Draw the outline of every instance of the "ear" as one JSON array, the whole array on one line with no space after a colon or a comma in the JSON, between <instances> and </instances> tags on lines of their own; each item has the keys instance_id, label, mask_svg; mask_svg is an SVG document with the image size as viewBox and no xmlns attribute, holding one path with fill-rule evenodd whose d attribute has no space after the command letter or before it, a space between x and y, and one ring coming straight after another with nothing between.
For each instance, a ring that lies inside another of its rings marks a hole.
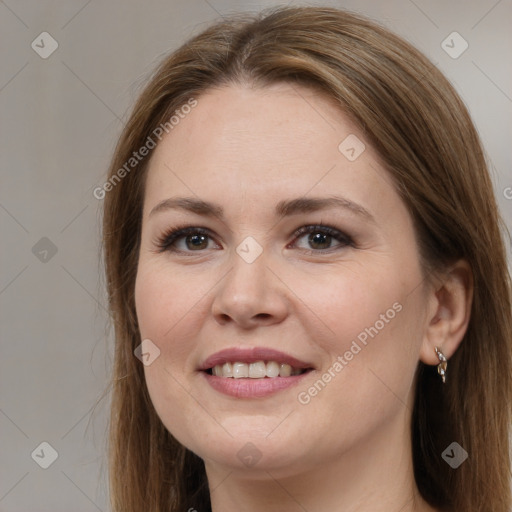
<instances>
[{"instance_id":1,"label":"ear","mask_svg":"<svg viewBox=\"0 0 512 512\"><path fill-rule=\"evenodd\" d=\"M454 354L461 342L466 332L469 321L473 296L473 275L470 266L466 260L458 260L450 269L440 276L438 284L434 285L429 293L429 305L428 316L426 317L427 325L420 351L420 360L429 365L436 365L440 362L435 351L436 345L448 359Z\"/></svg>"}]
</instances>

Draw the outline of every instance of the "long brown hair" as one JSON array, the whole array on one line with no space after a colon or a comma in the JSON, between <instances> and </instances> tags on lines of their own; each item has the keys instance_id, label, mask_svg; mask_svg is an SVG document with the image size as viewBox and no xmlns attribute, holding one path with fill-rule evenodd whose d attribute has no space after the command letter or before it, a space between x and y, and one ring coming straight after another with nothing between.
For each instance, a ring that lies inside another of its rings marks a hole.
<instances>
[{"instance_id":1,"label":"long brown hair","mask_svg":"<svg viewBox=\"0 0 512 512\"><path fill-rule=\"evenodd\" d=\"M142 365L133 354L140 341L134 302L134 289L140 241L144 182L149 156L132 167L125 166L134 152L141 148L159 125L167 122L176 110L212 87L234 83L249 83L260 86L284 81L312 87L336 101L340 107L357 124L380 155L414 221L425 276L463 257L471 265L475 287L469 327L461 344L449 362L448 384L442 385L433 367L418 363L411 436L415 479L423 499L441 510L509 512L511 506L509 433L512 402L512 321L510 283L503 240L506 230L498 211L481 143L467 110L452 86L428 59L402 39L377 24L357 15L329 7L276 8L257 15L237 15L220 21L193 38L163 61L139 98L118 143L109 172L109 186L104 199L104 246L109 303L115 328L115 347L109 447L111 501L114 512L211 510L203 461L175 440L156 415L146 388ZM455 440L469 453L469 459L454 471L440 455Z\"/></svg>"}]
</instances>

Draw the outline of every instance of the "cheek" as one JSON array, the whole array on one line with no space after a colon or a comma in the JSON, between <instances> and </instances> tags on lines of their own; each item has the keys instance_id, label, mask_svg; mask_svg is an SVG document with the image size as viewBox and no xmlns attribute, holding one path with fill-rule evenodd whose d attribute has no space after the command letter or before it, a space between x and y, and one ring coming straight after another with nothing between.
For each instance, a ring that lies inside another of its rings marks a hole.
<instances>
[{"instance_id":1,"label":"cheek","mask_svg":"<svg viewBox=\"0 0 512 512\"><path fill-rule=\"evenodd\" d=\"M421 306L421 297L417 294L407 294L411 291L406 284L398 288L394 273L383 274L370 287L365 279L340 280L339 293L324 295L322 300L318 300L316 307L332 332L315 340L329 356L329 362L308 385L297 390L297 400L311 416L317 418L318 428L327 430L336 424L343 442L350 442L389 421L398 414L406 412L405 404L411 403L411 386L418 359L419 343L421 339L417 312Z\"/></svg>"},{"instance_id":2,"label":"cheek","mask_svg":"<svg viewBox=\"0 0 512 512\"><path fill-rule=\"evenodd\" d=\"M156 262L142 262L139 267L135 287L135 301L137 318L142 341L148 339L158 347L159 355L150 366L145 367L146 380L152 399L157 410L161 403L184 403L181 389L183 378L179 376L190 365L189 358L197 340L198 322L190 321L201 306L201 296L205 296L201 285L193 286L179 272L171 272Z\"/></svg>"},{"instance_id":3,"label":"cheek","mask_svg":"<svg viewBox=\"0 0 512 512\"><path fill-rule=\"evenodd\" d=\"M335 401L351 402L356 394L367 402L382 400L381 391L386 391L386 384L404 398L408 391L417 362L422 335L421 326L423 299L421 293L419 268L406 266L395 259L382 258L377 265L352 266L348 269L335 268L331 272L296 281L299 285L294 289L298 297L305 297L300 316L313 319L306 324L309 336L327 355L332 364L338 360L338 371L332 370L334 374L332 389L337 391L330 397ZM359 391L347 395L346 391L356 386Z\"/></svg>"},{"instance_id":4,"label":"cheek","mask_svg":"<svg viewBox=\"0 0 512 512\"><path fill-rule=\"evenodd\" d=\"M156 342L160 342L160 348L164 348L178 331L183 331L183 327L194 327L195 323L187 322L187 318L195 313L202 305L202 301L207 295L211 287L205 278L197 280L185 272L179 272L163 264L156 262L142 262L139 266L135 289L135 295L136 311L142 338L149 338Z\"/></svg>"},{"instance_id":5,"label":"cheek","mask_svg":"<svg viewBox=\"0 0 512 512\"><path fill-rule=\"evenodd\" d=\"M191 444L189 431L198 428L207 429L208 425L204 424L205 418L197 414L197 404L191 399L187 388L190 384L184 380L183 371L194 345L194 332L198 323L187 321L201 305L200 299L205 293L200 286L191 286L179 272L172 272L157 262L146 262L142 260L139 265L135 288L135 296L136 310L141 339L149 339L160 349L159 356L149 365L144 367L145 380L153 406L165 426L177 440L187 445ZM190 418L194 418L192 426Z\"/></svg>"},{"instance_id":6,"label":"cheek","mask_svg":"<svg viewBox=\"0 0 512 512\"><path fill-rule=\"evenodd\" d=\"M396 316L396 305L394 310L393 305L401 299L402 291L397 284L396 269L384 262L376 268L366 265L350 265L336 266L328 271L324 270L306 278L295 279L294 292L303 300L301 317L315 319L320 329L316 337L313 331L309 334L316 342L324 344L323 348L333 355L344 353L350 347L351 341L359 337L364 340L366 329L377 323L378 331L383 331ZM390 321L381 325L386 320ZM384 314L384 320L380 318Z\"/></svg>"}]
</instances>

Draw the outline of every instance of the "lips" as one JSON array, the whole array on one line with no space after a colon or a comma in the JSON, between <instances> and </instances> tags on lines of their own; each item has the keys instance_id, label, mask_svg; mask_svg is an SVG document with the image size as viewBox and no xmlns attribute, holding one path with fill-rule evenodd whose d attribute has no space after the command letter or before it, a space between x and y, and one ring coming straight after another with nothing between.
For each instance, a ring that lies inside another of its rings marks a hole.
<instances>
[{"instance_id":1,"label":"lips","mask_svg":"<svg viewBox=\"0 0 512 512\"><path fill-rule=\"evenodd\" d=\"M231 348L222 350L210 356L200 365L199 370L204 371L210 370L219 365L223 365L226 363L246 363L244 364L256 363L260 361L274 361L278 363L290 365L294 370L313 369L313 364L301 360L290 355L270 348L260 347L245 347L243 348Z\"/></svg>"},{"instance_id":2,"label":"lips","mask_svg":"<svg viewBox=\"0 0 512 512\"><path fill-rule=\"evenodd\" d=\"M214 390L224 395L238 399L259 399L272 396L280 392L298 385L304 379L315 369L313 365L290 355L273 349L261 347L227 348L210 356L198 368L206 383ZM280 366L279 372L276 376L276 366ZM263 376L263 367L267 369ZM255 369L259 369L258 373L254 374Z\"/></svg>"}]
</instances>

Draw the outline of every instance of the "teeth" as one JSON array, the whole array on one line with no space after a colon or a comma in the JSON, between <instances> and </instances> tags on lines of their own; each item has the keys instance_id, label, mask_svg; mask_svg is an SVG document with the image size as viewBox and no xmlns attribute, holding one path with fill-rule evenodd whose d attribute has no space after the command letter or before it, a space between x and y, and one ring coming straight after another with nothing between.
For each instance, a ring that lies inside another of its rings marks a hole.
<instances>
[{"instance_id":1,"label":"teeth","mask_svg":"<svg viewBox=\"0 0 512 512\"><path fill-rule=\"evenodd\" d=\"M287 377L291 376L292 370L291 366L287 364L282 364L280 365L279 376L282 377Z\"/></svg>"},{"instance_id":2,"label":"teeth","mask_svg":"<svg viewBox=\"0 0 512 512\"><path fill-rule=\"evenodd\" d=\"M236 378L245 378L249 377L249 369L248 365L243 363L235 362L233 365L233 377Z\"/></svg>"},{"instance_id":3,"label":"teeth","mask_svg":"<svg viewBox=\"0 0 512 512\"><path fill-rule=\"evenodd\" d=\"M279 374L279 365L277 362L271 361L267 363L266 368L266 373L267 377L277 377Z\"/></svg>"},{"instance_id":4,"label":"teeth","mask_svg":"<svg viewBox=\"0 0 512 512\"><path fill-rule=\"evenodd\" d=\"M259 361L259 362L249 364L249 368L248 373L250 378L264 378L266 375L266 366L264 362L263 361Z\"/></svg>"},{"instance_id":5,"label":"teeth","mask_svg":"<svg viewBox=\"0 0 512 512\"><path fill-rule=\"evenodd\" d=\"M218 375L220 376L229 377L233 377L233 371L231 363L227 362L223 365L218 365Z\"/></svg>"},{"instance_id":6,"label":"teeth","mask_svg":"<svg viewBox=\"0 0 512 512\"><path fill-rule=\"evenodd\" d=\"M272 361L267 362L261 361L248 364L240 362L231 363L227 362L222 365L217 365L212 368L212 374L217 377L236 378L246 378L259 379L267 377L270 378L295 376L304 372L300 369L293 369L289 364Z\"/></svg>"}]
</instances>

